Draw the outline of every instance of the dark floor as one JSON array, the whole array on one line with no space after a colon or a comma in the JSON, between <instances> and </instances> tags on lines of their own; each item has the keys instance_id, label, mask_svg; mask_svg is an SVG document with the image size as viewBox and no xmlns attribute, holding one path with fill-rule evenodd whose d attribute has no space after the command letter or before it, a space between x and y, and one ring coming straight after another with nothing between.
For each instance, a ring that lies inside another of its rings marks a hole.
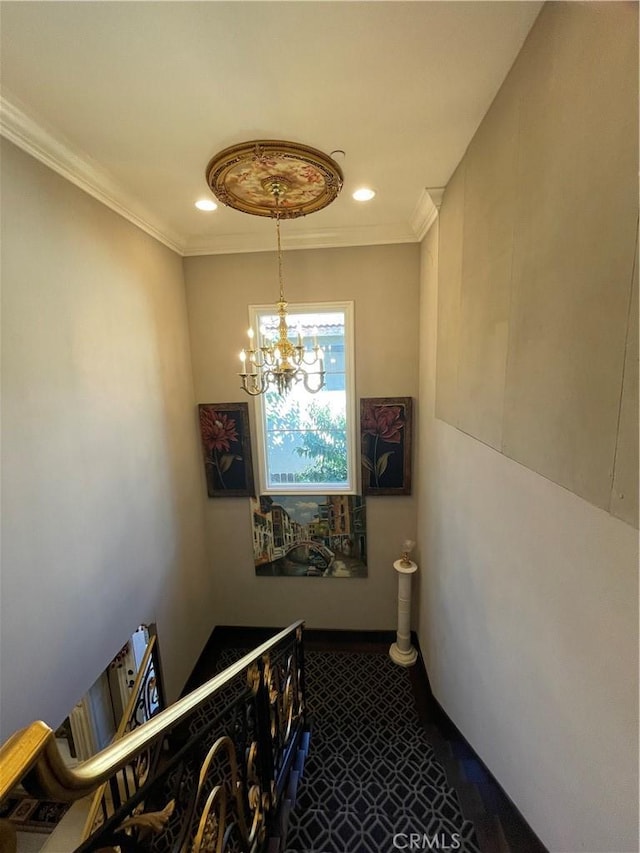
<instances>
[{"instance_id":1,"label":"dark floor","mask_svg":"<svg viewBox=\"0 0 640 853\"><path fill-rule=\"evenodd\" d=\"M439 765L443 767L448 785L454 789L464 818L472 823L474 832L466 837L469 852L478 849L483 853L547 853L545 849L477 755L433 697L420 655L418 663L408 670L393 666L388 669L403 674L411 693L416 717ZM217 673L220 655L231 648L251 649L275 634L278 629L228 627L220 626L215 629L185 688L185 694ZM389 646L396 636L390 632L363 632L306 630L304 635L305 649L311 652L343 652L387 656ZM290 849L304 853L304 827L296 823L295 815L292 828L299 845ZM346 848L340 853L354 853L377 848L364 846ZM319 737L312 736L311 757L318 741ZM309 689L309 705L314 706ZM327 851L339 848L327 846Z\"/></svg>"}]
</instances>

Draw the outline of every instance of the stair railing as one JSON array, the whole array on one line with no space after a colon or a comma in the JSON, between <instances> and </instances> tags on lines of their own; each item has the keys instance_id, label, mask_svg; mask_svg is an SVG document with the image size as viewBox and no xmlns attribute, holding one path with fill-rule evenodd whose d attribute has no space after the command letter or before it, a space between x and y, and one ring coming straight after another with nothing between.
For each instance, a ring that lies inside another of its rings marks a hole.
<instances>
[{"instance_id":1,"label":"stair railing","mask_svg":"<svg viewBox=\"0 0 640 853\"><path fill-rule=\"evenodd\" d=\"M113 807L100 825L76 849L76 853L104 850L202 853L232 849L252 853L263 849L278 820L278 812L305 723L304 686L303 624L300 620L239 659L226 670L75 768L68 768L58 750L53 731L40 721L13 736L0 750L3 773L0 782L0 800L20 779L31 795L72 801L88 795L107 782Z\"/></svg>"},{"instance_id":2,"label":"stair railing","mask_svg":"<svg viewBox=\"0 0 640 853\"><path fill-rule=\"evenodd\" d=\"M157 656L157 637L154 633L150 637L133 684L127 705L112 741L120 740L124 735L147 722L164 707L158 680L159 668ZM82 835L82 841L86 839L114 813L114 805L108 782L103 782L94 794ZM134 772L127 772L128 768L120 771L121 780L127 787L123 789L126 796L129 790L137 790L145 777L139 765ZM158 740L156 748L161 747L162 741Z\"/></svg>"}]
</instances>

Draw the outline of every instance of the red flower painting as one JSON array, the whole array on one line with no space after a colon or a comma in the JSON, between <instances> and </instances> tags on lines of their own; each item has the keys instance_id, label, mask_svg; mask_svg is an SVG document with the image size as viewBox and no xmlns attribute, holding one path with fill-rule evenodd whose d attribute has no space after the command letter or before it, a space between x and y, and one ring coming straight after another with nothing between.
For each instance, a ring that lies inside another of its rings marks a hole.
<instances>
[{"instance_id":1,"label":"red flower painting","mask_svg":"<svg viewBox=\"0 0 640 853\"><path fill-rule=\"evenodd\" d=\"M199 419L209 496L253 494L253 487L248 429L248 415L245 404L200 404L199 409Z\"/></svg>"},{"instance_id":2,"label":"red flower painting","mask_svg":"<svg viewBox=\"0 0 640 853\"><path fill-rule=\"evenodd\" d=\"M235 421L225 414L209 409L200 409L200 415L201 431L203 440L206 445L211 451L230 450L230 443L235 443L238 439L238 435Z\"/></svg>"},{"instance_id":3,"label":"red flower painting","mask_svg":"<svg viewBox=\"0 0 640 853\"><path fill-rule=\"evenodd\" d=\"M401 437L401 431L404 427L401 417L402 410L400 406L383 406L366 403L364 409L364 413L361 428L363 433L382 439L389 443L400 443Z\"/></svg>"},{"instance_id":4,"label":"red flower painting","mask_svg":"<svg viewBox=\"0 0 640 853\"><path fill-rule=\"evenodd\" d=\"M361 400L361 427L363 479L363 488L381 493L409 493L405 490L410 487L410 464L407 465L410 449L410 419L411 403L410 398L370 398Z\"/></svg>"}]
</instances>

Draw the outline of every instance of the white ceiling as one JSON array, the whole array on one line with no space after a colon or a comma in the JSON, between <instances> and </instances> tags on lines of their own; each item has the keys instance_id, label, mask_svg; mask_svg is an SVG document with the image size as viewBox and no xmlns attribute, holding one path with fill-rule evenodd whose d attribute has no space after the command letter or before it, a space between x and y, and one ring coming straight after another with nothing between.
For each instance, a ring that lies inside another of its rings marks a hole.
<instances>
[{"instance_id":1,"label":"white ceiling","mask_svg":"<svg viewBox=\"0 0 640 853\"><path fill-rule=\"evenodd\" d=\"M194 201L209 195L204 170L212 155L226 146L254 138L286 139L308 144L327 152L343 148L344 190L329 208L283 226L283 244L291 248L417 241L433 206L424 189L445 186L516 56L542 4L538 2L404 2L400 0L365 2L298 0L287 2L14 2L0 2L2 101L1 132L183 254L268 250L275 246L272 222L222 207L210 214L195 210ZM362 183L374 187L378 196L366 205L351 200L351 192Z\"/></svg>"}]
</instances>

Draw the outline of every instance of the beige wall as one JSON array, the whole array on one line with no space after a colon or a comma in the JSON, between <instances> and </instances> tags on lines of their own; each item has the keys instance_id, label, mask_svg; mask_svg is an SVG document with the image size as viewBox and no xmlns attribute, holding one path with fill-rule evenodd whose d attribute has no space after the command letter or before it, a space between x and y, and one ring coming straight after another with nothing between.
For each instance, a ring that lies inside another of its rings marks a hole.
<instances>
[{"instance_id":1,"label":"beige wall","mask_svg":"<svg viewBox=\"0 0 640 853\"><path fill-rule=\"evenodd\" d=\"M637 312L630 311L638 213L638 4L614 3L550 3L543 9L521 52L447 188L441 212L441 258L437 400L437 416L637 527L637 441L632 440L623 412L637 412L637 322Z\"/></svg>"},{"instance_id":2,"label":"beige wall","mask_svg":"<svg viewBox=\"0 0 640 853\"><path fill-rule=\"evenodd\" d=\"M204 573L203 506L181 259L78 189L8 143L2 143L2 683L1 739L37 717L56 727L140 622L157 621L170 695L180 689L212 627L213 579Z\"/></svg>"},{"instance_id":3,"label":"beige wall","mask_svg":"<svg viewBox=\"0 0 640 853\"><path fill-rule=\"evenodd\" d=\"M507 164L510 99L534 98L539 119L536 138L543 145L545 102L553 100L552 124L562 119L557 97L589 99L593 88L590 64L598 65L603 81L617 80L618 71L607 76L608 62L616 67L628 44L626 26L633 4L550 4L545 7L505 87L481 128L481 138L494 137L494 156L473 160L474 180L484 185L483 230L472 234L458 181L472 161L463 161L447 191L450 202L423 242L421 261L418 556L421 564L419 636L435 695L483 759L551 852L638 853L638 540L635 528L499 452L502 439L494 415L501 412L500 394L493 394L507 344L504 276L499 275L504 254L513 251L513 230L501 216L510 191L490 169ZM538 429L553 454L557 438L566 452L568 440L551 430L591 415L598 425L609 414L611 397L620 407L625 344L628 348L622 409L625 448L615 461L631 493L637 488L637 405L633 397L634 330L627 331L634 235L627 222L620 230L596 212L582 240L585 253L592 258L592 241L599 241L598 251L612 258L612 271L624 255L628 269L623 300L620 280L610 280L611 298L593 298L594 278L590 277L581 296L577 272L562 256L560 277L554 265L563 246L574 259L574 220L584 226L584 192L573 193L574 182L588 186L602 164L584 156L595 145L593 139L570 158L562 146L557 160L554 145L547 146L544 168L560 182L567 168L571 173L570 186L546 199L538 197L534 182L516 188L518 209L531 208L541 298L548 297L546 310L517 311L530 324L521 345L539 355L529 433ZM469 241L483 245L491 275L480 272L466 299L448 285L465 261ZM615 134L602 118L588 111L591 132L612 161L618 157ZM475 438L438 417L442 406L474 421ZM554 54L561 47L571 49L575 62L571 72ZM583 447L575 447L574 472L588 472ZM579 368L581 354L594 397L585 410L585 378ZM614 359L591 334L596 326L613 345ZM449 323L457 297L465 323ZM559 362L564 382L577 382L559 397ZM522 375L513 390L526 395L528 378ZM478 158L479 144L473 142L469 158ZM459 364L465 381L453 383ZM474 345L483 358L474 363ZM540 70L546 62L556 75ZM601 359L593 362L592 343ZM566 346L559 344L560 323Z\"/></svg>"},{"instance_id":4,"label":"beige wall","mask_svg":"<svg viewBox=\"0 0 640 853\"><path fill-rule=\"evenodd\" d=\"M395 624L396 594L392 565L404 538L415 538L415 496L369 498L367 504L369 571L368 579L256 578L252 557L252 541L248 498L208 499L206 513L211 569L217 583L216 613L219 624L282 626L297 618L305 618L309 627L356 629L392 629ZM345 300L355 301L356 390L358 396L417 396L419 246L412 245L363 248L284 252L285 291L291 302ZM195 388L198 402L228 402L246 399L238 381L238 353L246 337L248 304L272 302L277 296L277 271L275 253L185 258L185 266Z\"/></svg>"}]
</instances>

